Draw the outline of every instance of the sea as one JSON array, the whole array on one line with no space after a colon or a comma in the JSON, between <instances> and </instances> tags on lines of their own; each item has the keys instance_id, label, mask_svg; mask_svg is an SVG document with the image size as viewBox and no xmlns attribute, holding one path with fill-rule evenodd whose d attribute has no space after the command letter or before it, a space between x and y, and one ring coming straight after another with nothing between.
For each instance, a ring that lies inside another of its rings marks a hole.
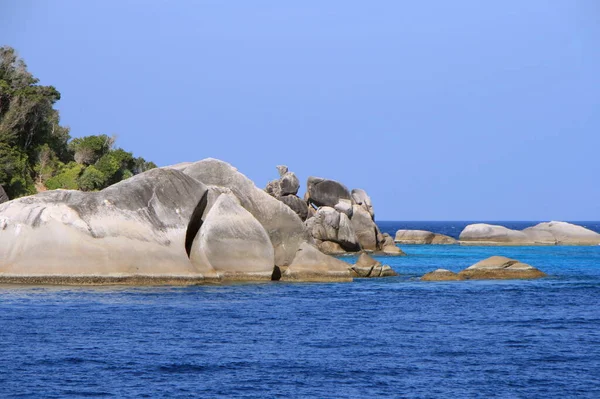
<instances>
[{"instance_id":1,"label":"sea","mask_svg":"<svg viewBox=\"0 0 600 399\"><path fill-rule=\"evenodd\" d=\"M358 279L353 283L287 283L281 282L173 287L130 287L0 286L0 398L16 398L448 398L600 398L600 246L481 247L403 245L406 257L378 257L401 274L396 278ZM418 277L439 267L457 271L494 254L526 261L549 275L541 280L420 282ZM457 237L466 222L379 222L381 229L391 234L402 228L429 230ZM509 228L524 228L536 222L499 222ZM600 222L576 222L599 232Z\"/></svg>"}]
</instances>

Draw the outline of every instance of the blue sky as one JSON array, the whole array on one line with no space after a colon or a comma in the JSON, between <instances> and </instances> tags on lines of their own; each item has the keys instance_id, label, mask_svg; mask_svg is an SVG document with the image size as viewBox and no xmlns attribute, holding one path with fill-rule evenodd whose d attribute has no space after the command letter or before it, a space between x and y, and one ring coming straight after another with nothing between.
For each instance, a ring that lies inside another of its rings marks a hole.
<instances>
[{"instance_id":1,"label":"blue sky","mask_svg":"<svg viewBox=\"0 0 600 399\"><path fill-rule=\"evenodd\" d=\"M214 157L231 163L262 187L277 175L276 164L286 164L300 177L303 187L308 175L326 176L369 191L379 220L600 220L600 1L382 1L374 2L340 1L49 1L13 0L0 3L0 43L15 47L42 83L55 85L63 97L58 104L64 124L70 126L73 137L101 133L118 134L118 145L161 165Z\"/></svg>"}]
</instances>

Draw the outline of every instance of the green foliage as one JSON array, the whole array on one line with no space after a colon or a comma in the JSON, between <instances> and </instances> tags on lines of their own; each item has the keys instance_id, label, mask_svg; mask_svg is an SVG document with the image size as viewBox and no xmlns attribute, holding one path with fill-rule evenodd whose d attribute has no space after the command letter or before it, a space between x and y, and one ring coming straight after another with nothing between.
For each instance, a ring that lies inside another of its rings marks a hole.
<instances>
[{"instance_id":1,"label":"green foliage","mask_svg":"<svg viewBox=\"0 0 600 399\"><path fill-rule=\"evenodd\" d=\"M52 107L60 98L60 93L52 86L38 85L39 80L28 71L25 63L10 46L2 46L0 50L0 182L11 199L37 192L33 181L50 189L62 188L67 189L98 190L124 179L155 167L154 163L146 161L142 158L134 158L133 154L119 148L113 149L115 138L102 134L71 139L69 128L60 126L59 112Z\"/></svg>"},{"instance_id":2,"label":"green foliage","mask_svg":"<svg viewBox=\"0 0 600 399\"><path fill-rule=\"evenodd\" d=\"M4 143L0 143L0 182L10 199L22 194L27 195L35 193L35 188L30 173L27 155L18 149L11 147Z\"/></svg>"},{"instance_id":3,"label":"green foliage","mask_svg":"<svg viewBox=\"0 0 600 399\"><path fill-rule=\"evenodd\" d=\"M75 162L71 162L66 165L61 166L57 175L51 178L46 181L46 187L49 189L71 189L75 190L80 188L79 185L79 177L82 173L85 167Z\"/></svg>"},{"instance_id":4,"label":"green foliage","mask_svg":"<svg viewBox=\"0 0 600 399\"><path fill-rule=\"evenodd\" d=\"M118 160L111 152L103 156L96 162L95 166L105 177L105 181L109 182L113 181L115 176L120 169L121 166Z\"/></svg>"},{"instance_id":5,"label":"green foliage","mask_svg":"<svg viewBox=\"0 0 600 399\"><path fill-rule=\"evenodd\" d=\"M81 175L78 180L78 185L81 190L86 191L91 191L96 190L102 188L106 180L106 176L99 170L92 166L88 166Z\"/></svg>"}]
</instances>

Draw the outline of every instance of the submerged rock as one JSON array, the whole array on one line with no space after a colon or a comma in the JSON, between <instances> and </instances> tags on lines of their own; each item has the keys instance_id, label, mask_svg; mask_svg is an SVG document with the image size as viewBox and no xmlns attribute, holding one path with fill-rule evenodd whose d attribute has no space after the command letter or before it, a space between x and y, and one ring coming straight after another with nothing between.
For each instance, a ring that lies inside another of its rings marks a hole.
<instances>
[{"instance_id":1,"label":"submerged rock","mask_svg":"<svg viewBox=\"0 0 600 399\"><path fill-rule=\"evenodd\" d=\"M401 244L442 244L444 245L455 244L458 242L454 238L444 235L428 231L420 230L401 230L397 230L394 241Z\"/></svg>"},{"instance_id":2,"label":"submerged rock","mask_svg":"<svg viewBox=\"0 0 600 399\"><path fill-rule=\"evenodd\" d=\"M473 265L457 274L464 279L532 279L546 277L546 274L530 265L520 262L516 260L501 256L492 256Z\"/></svg>"}]
</instances>

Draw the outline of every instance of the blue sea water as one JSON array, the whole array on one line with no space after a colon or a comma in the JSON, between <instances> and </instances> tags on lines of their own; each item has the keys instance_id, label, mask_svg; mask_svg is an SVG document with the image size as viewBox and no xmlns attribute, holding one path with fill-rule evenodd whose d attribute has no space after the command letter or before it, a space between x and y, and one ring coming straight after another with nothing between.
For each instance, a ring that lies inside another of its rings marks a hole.
<instances>
[{"instance_id":1,"label":"blue sea water","mask_svg":"<svg viewBox=\"0 0 600 399\"><path fill-rule=\"evenodd\" d=\"M137 397L346 398L600 398L600 247L476 247L404 245L408 257L378 258L401 274L398 278L362 279L346 284L293 284L280 282L186 287L36 287L0 286L0 397L66 398L83 397ZM490 255L505 255L532 264L549 274L548 278L531 281L420 282L418 276L439 267L458 271ZM445 233L462 228L460 222L381 222L382 230L393 232L399 228L420 228Z\"/></svg>"}]
</instances>

